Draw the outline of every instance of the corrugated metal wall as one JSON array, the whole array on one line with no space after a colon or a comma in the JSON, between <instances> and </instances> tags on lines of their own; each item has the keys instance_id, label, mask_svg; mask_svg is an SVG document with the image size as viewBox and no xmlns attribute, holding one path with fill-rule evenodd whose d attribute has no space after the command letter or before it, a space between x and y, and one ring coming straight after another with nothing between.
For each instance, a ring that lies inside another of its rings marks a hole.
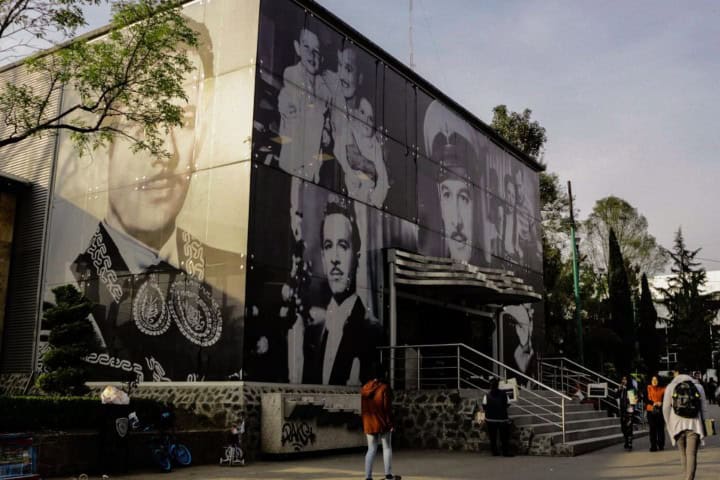
<instances>
[{"instance_id":1,"label":"corrugated metal wall","mask_svg":"<svg viewBox=\"0 0 720 480\"><path fill-rule=\"evenodd\" d=\"M40 138L36 137L0 149L0 171L12 174L32 182L32 187L19 197L6 307L6 315L0 355L0 373L31 372L36 338L36 327L39 317L42 257L52 176L52 167L55 148L55 134ZM39 93L47 84L45 77L37 74L29 74L22 66L0 73L0 89L7 81L32 85ZM6 138L11 132L0 120L0 138ZM59 95L53 95L50 111L57 112Z\"/></svg>"}]
</instances>

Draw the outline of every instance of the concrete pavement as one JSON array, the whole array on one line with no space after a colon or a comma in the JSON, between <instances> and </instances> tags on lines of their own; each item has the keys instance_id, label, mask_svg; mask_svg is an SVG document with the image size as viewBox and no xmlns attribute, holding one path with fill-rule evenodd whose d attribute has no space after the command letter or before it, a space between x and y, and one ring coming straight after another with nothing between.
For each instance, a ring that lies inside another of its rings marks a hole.
<instances>
[{"instance_id":1,"label":"concrete pavement","mask_svg":"<svg viewBox=\"0 0 720 480\"><path fill-rule=\"evenodd\" d=\"M680 455L669 441L664 452L649 452L649 440L645 437L635 441L633 452L625 452L620 444L574 458L559 458L520 456L512 458L494 457L484 454L460 452L416 450L395 450L393 464L394 473L402 475L404 480L460 479L512 479L533 480L537 479L566 480L591 479L681 479ZM143 479L184 480L217 479L308 480L312 479L329 480L364 479L362 452L351 454L343 454L317 458L309 458L279 461L258 461L242 467L198 466L183 470L177 469L169 474L146 472L123 476L113 476L112 479ZM698 469L696 479L701 480L720 479L720 438L715 436L708 439L698 455ZM381 454L375 462L375 479L383 478ZM720 419L720 407L711 406L714 417Z\"/></svg>"}]
</instances>

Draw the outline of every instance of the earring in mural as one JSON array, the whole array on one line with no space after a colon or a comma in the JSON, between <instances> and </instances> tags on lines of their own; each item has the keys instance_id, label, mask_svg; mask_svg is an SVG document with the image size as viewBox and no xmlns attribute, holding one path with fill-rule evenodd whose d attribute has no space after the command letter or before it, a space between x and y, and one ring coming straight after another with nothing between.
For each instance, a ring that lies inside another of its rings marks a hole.
<instances>
[{"instance_id":1,"label":"earring in mural","mask_svg":"<svg viewBox=\"0 0 720 480\"><path fill-rule=\"evenodd\" d=\"M133 318L136 325L139 330L147 335L155 336L160 335L166 332L170 326L170 319L169 319L164 295L159 287L157 274L150 274L146 282L142 284L133 302Z\"/></svg>"}]
</instances>

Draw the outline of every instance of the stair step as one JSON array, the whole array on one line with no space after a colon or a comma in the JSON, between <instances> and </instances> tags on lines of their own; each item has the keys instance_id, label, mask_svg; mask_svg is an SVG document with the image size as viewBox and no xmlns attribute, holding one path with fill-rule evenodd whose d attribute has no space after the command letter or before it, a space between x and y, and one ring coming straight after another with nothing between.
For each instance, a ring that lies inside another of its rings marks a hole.
<instances>
[{"instance_id":1,"label":"stair step","mask_svg":"<svg viewBox=\"0 0 720 480\"><path fill-rule=\"evenodd\" d=\"M604 417L604 418L574 420L566 421L565 427L567 432L596 428L607 427L617 428L618 423L616 419ZM540 434L561 432L562 428L560 424L548 422L540 423L522 425L523 428L531 428L535 434Z\"/></svg>"},{"instance_id":2,"label":"stair step","mask_svg":"<svg viewBox=\"0 0 720 480\"><path fill-rule=\"evenodd\" d=\"M572 430L566 430L565 435L566 444L568 442L585 439L596 437L600 437L617 433L620 429L619 423L614 423L613 425L609 425L598 427L584 428ZM536 437L549 437L551 442L554 444L558 444L562 443L563 437L561 430L556 432L553 432L536 435Z\"/></svg>"},{"instance_id":3,"label":"stair step","mask_svg":"<svg viewBox=\"0 0 720 480\"><path fill-rule=\"evenodd\" d=\"M557 456L574 456L600 449L614 444L618 444L624 442L624 437L621 432L614 434L578 440L568 442L564 444L556 445L553 454ZM635 438L649 434L647 430L639 430L634 432Z\"/></svg>"}]
</instances>

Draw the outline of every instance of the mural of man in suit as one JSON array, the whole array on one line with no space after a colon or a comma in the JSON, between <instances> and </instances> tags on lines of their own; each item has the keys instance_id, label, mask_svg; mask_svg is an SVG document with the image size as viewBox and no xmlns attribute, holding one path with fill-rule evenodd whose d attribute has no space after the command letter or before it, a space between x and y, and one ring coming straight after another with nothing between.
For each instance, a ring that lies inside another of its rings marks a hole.
<instances>
[{"instance_id":1,"label":"mural of man in suit","mask_svg":"<svg viewBox=\"0 0 720 480\"><path fill-rule=\"evenodd\" d=\"M331 196L326 206L321 225L321 253L323 268L331 294L331 299L324 312L324 319L306 326L303 346L304 360L303 383L343 385L360 385L370 378L373 360L380 341L381 329L378 322L370 318L357 293L356 276L360 247L360 237L353 212L352 202L344 198Z\"/></svg>"},{"instance_id":2,"label":"mural of man in suit","mask_svg":"<svg viewBox=\"0 0 720 480\"><path fill-rule=\"evenodd\" d=\"M204 26L191 22L200 35L201 46L197 52L188 52L198 69L186 81L187 104L184 108L184 125L169 132L165 143L170 156L160 158L132 152L128 142L119 139L109 147L107 214L99 224L87 247L71 265L72 272L85 294L94 304L92 316L102 349L86 357L89 362L98 365L97 379L134 378L147 381L222 379L240 370L242 360L240 271L243 261L240 255L210 247L177 226L176 220L184 204L195 168L195 160L206 139L207 120L201 117L211 96L203 79L213 76L212 44Z\"/></svg>"}]
</instances>

